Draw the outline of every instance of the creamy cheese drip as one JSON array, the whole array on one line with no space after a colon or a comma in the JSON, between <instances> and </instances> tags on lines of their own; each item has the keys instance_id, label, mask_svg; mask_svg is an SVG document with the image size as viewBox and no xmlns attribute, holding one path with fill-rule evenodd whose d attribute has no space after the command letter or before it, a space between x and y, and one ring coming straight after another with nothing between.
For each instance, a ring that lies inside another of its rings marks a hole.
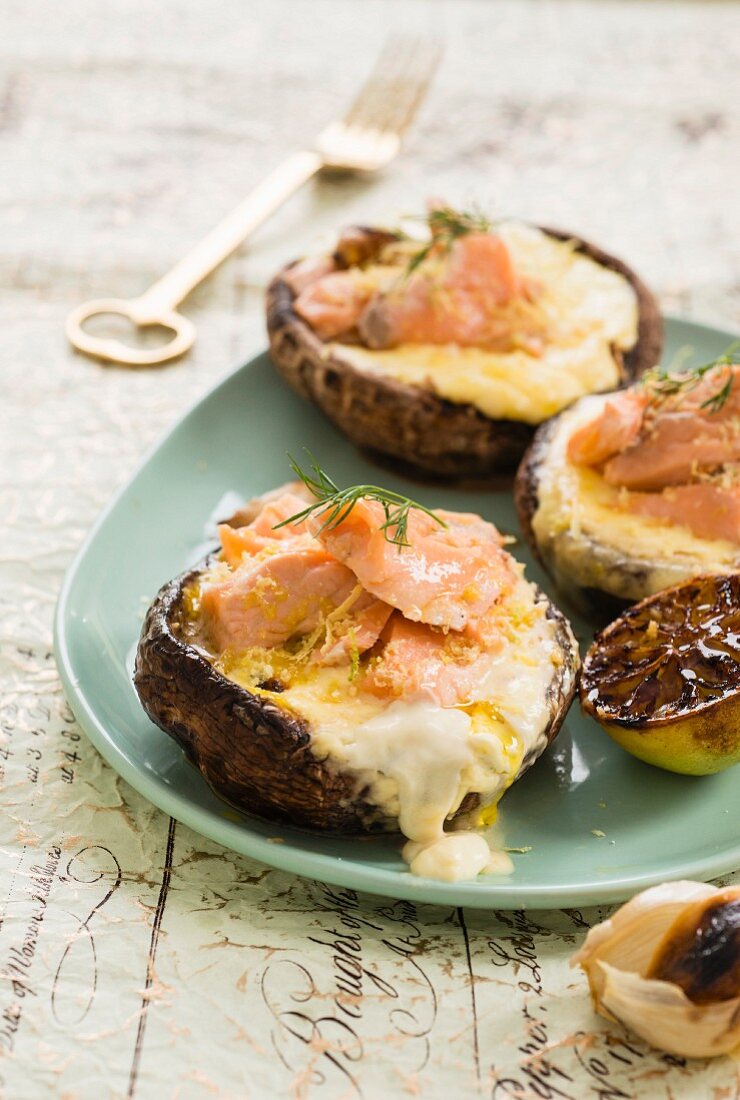
<instances>
[{"instance_id":1,"label":"creamy cheese drip","mask_svg":"<svg viewBox=\"0 0 740 1100\"><path fill-rule=\"evenodd\" d=\"M538 468L538 506L532 520L533 530L542 553L562 585L592 586L627 599L638 599L703 572L731 572L740 566L738 547L729 541L702 539L685 527L630 513L622 505L623 491L606 483L597 470L572 463L567 457L567 443L575 430L595 417L607 400L607 396L592 396L563 414L548 447L545 460Z\"/></svg>"},{"instance_id":2,"label":"creamy cheese drip","mask_svg":"<svg viewBox=\"0 0 740 1100\"><path fill-rule=\"evenodd\" d=\"M426 844L410 841L404 846L402 854L412 873L420 876L451 882L471 879L482 873L510 874L513 870L513 864L506 851L492 851L485 837L476 832L462 830L455 832L447 833Z\"/></svg>"},{"instance_id":3,"label":"creamy cheese drip","mask_svg":"<svg viewBox=\"0 0 740 1100\"><path fill-rule=\"evenodd\" d=\"M479 691L481 697L494 703L499 714L516 733L528 751L535 748L547 725L551 712L548 697L548 688L553 678L555 668L562 663L563 658L553 625L541 606L521 640L511 639L506 647L492 659L489 667L480 684ZM526 583L521 581L520 592Z\"/></svg>"},{"instance_id":4,"label":"creamy cheese drip","mask_svg":"<svg viewBox=\"0 0 740 1100\"><path fill-rule=\"evenodd\" d=\"M468 831L444 833L444 825L470 791L485 792L490 800L498 798L515 777L522 754L514 748L518 739L509 739L507 752L506 731L474 723L470 714L460 708L442 708L429 696L408 700L398 700L352 731L341 752L342 764L348 764L368 788L371 801L397 814L401 832L410 839L403 852L413 874L449 881L473 878L488 869L499 869L484 836Z\"/></svg>"},{"instance_id":5,"label":"creamy cheese drip","mask_svg":"<svg viewBox=\"0 0 740 1100\"><path fill-rule=\"evenodd\" d=\"M442 834L445 818L460 805L478 759L488 757L490 746L485 743L485 735L476 735L483 744L477 745L469 714L455 708L443 709L430 697L410 701L397 700L379 714L353 731L353 740L344 746L343 758L358 773L370 773L371 785L375 772L394 782L397 791L399 828L407 838L423 844L436 840Z\"/></svg>"},{"instance_id":6,"label":"creamy cheese drip","mask_svg":"<svg viewBox=\"0 0 740 1100\"><path fill-rule=\"evenodd\" d=\"M365 372L383 374L409 384L424 387L455 403L471 403L488 416L538 424L584 395L613 389L620 383L620 371L611 346L628 351L637 341L638 306L635 293L627 278L573 250L569 243L555 240L534 227L516 222L505 222L496 228L510 248L518 272L538 282L542 288L536 304L543 315L548 333L542 354L522 350L495 352L479 348L450 345L408 344L377 352L357 345L331 344L332 353Z\"/></svg>"},{"instance_id":7,"label":"creamy cheese drip","mask_svg":"<svg viewBox=\"0 0 740 1100\"><path fill-rule=\"evenodd\" d=\"M541 752L552 711L547 692L562 658L554 623L547 618L543 604L536 602L534 587L520 576L505 603L507 614L501 618L507 633L502 647L491 658L490 666L473 699L457 707L442 708L424 691L414 698L383 700L349 682L347 667L313 667L290 682L289 659L281 651L263 650L221 663L220 671L249 689L274 698L279 706L304 718L310 727L314 754L356 774L364 797L390 818L397 817L402 833L418 846L409 857L412 873L449 880L474 877L481 871L507 873L508 862L493 857L480 834L444 833L444 826L470 792L478 795L482 809L481 821L491 821L496 802L518 775L523 757ZM256 686L276 675L288 684L278 696Z\"/></svg>"}]
</instances>

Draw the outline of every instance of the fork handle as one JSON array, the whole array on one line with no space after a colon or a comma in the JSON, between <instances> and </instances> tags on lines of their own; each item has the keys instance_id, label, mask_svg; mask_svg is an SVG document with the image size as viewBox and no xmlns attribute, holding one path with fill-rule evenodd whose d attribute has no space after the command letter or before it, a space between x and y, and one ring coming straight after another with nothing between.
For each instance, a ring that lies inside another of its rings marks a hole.
<instances>
[{"instance_id":1,"label":"fork handle","mask_svg":"<svg viewBox=\"0 0 740 1100\"><path fill-rule=\"evenodd\" d=\"M132 315L139 324L156 323L163 315L170 312L259 226L322 167L323 159L316 151L304 151L293 154L268 176L228 215L220 222L187 254L166 274L150 287L143 295L131 302Z\"/></svg>"}]
</instances>

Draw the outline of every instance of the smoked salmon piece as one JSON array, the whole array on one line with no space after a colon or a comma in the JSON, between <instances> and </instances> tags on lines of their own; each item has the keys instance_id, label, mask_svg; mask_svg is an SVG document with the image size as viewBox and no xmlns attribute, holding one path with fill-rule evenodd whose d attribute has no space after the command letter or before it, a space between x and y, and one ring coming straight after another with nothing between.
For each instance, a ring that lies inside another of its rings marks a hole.
<instances>
[{"instance_id":1,"label":"smoked salmon piece","mask_svg":"<svg viewBox=\"0 0 740 1100\"><path fill-rule=\"evenodd\" d=\"M433 517L413 508L408 515L408 546L399 546L389 541L381 527L386 518L381 503L361 498L337 527L322 529L322 513L309 517L308 526L326 550L351 570L364 589L402 612L407 619L459 631L482 616L514 583L514 575L509 557L502 548L502 537L496 528L477 515L439 511L435 513L446 525L442 527Z\"/></svg>"},{"instance_id":2,"label":"smoked salmon piece","mask_svg":"<svg viewBox=\"0 0 740 1100\"><path fill-rule=\"evenodd\" d=\"M371 679L379 694L393 694L395 684L422 691L431 683L442 701L459 701L474 689L473 664L483 651L490 652L501 636L496 621L497 603L517 579L497 528L476 515L438 511L441 523L417 508L408 510L407 546L388 541L396 532L381 529L387 514L379 502L361 497L337 528L322 530L322 513L277 527L305 508L306 499L290 486L251 505L252 522L239 527L219 525L223 559L231 571L216 573L201 589L200 604L209 639L219 652L271 647L315 633L311 661L321 665L351 663L381 640L384 644Z\"/></svg>"},{"instance_id":3,"label":"smoked salmon piece","mask_svg":"<svg viewBox=\"0 0 740 1100\"><path fill-rule=\"evenodd\" d=\"M219 524L218 531L222 552L222 556L231 568L235 568L242 562L244 555L253 556L276 544L302 536L304 543L313 541L305 521L301 521L281 527L276 526L306 508L306 499L292 492L287 492L264 503L251 523L240 527L234 527L228 524Z\"/></svg>"},{"instance_id":4,"label":"smoked salmon piece","mask_svg":"<svg viewBox=\"0 0 740 1100\"><path fill-rule=\"evenodd\" d=\"M508 246L497 234L471 232L454 240L449 250L440 245L432 245L428 259L413 273L389 270L392 277L379 275L378 269L333 271L321 276L319 267L293 272L292 281L299 291L293 307L321 338L329 340L357 331L364 345L379 350L405 343L452 344L493 348L509 348L512 338L512 320L501 310L514 300L531 296L532 285L518 276ZM520 337L535 339L539 333L528 333L519 319Z\"/></svg>"},{"instance_id":5,"label":"smoked salmon piece","mask_svg":"<svg viewBox=\"0 0 740 1100\"><path fill-rule=\"evenodd\" d=\"M740 366L722 362L698 379L667 378L674 390L651 390L649 379L645 386L625 391L608 399L597 416L577 430L568 441L567 456L575 463L601 467L606 483L628 491L619 503L626 511L689 529L700 538L726 539L740 544L740 482L735 479L735 471L740 459L740 387L735 384L740 378ZM658 385L666 383L659 376Z\"/></svg>"},{"instance_id":6,"label":"smoked salmon piece","mask_svg":"<svg viewBox=\"0 0 740 1100\"><path fill-rule=\"evenodd\" d=\"M689 482L698 471L709 470L740 460L740 433L737 429L738 410L723 408L719 413L712 414L705 410L667 412L656 417L654 422L637 442L609 460L604 467L604 478L610 484L634 490L656 490Z\"/></svg>"},{"instance_id":7,"label":"smoked salmon piece","mask_svg":"<svg viewBox=\"0 0 740 1100\"><path fill-rule=\"evenodd\" d=\"M630 512L687 527L700 538L729 540L740 544L740 485L727 487L711 482L696 482L696 483L671 487L656 493L629 493L627 507Z\"/></svg>"},{"instance_id":8,"label":"smoked salmon piece","mask_svg":"<svg viewBox=\"0 0 740 1100\"><path fill-rule=\"evenodd\" d=\"M569 460L577 464L593 466L601 464L630 445L639 435L645 410L648 404L648 396L644 391L631 389L614 395L604 405L599 415L575 431L568 440L567 453Z\"/></svg>"},{"instance_id":9,"label":"smoked salmon piece","mask_svg":"<svg viewBox=\"0 0 740 1100\"><path fill-rule=\"evenodd\" d=\"M284 277L286 281L296 295L300 295L305 289L319 280L335 271L335 263L332 257L325 256L307 258L296 263L288 269Z\"/></svg>"},{"instance_id":10,"label":"smoked salmon piece","mask_svg":"<svg viewBox=\"0 0 740 1100\"><path fill-rule=\"evenodd\" d=\"M333 610L345 601L358 583L352 573L320 548L289 550L256 562L245 561L224 579L204 585L201 592L201 608L212 639L219 650L233 649L240 650L254 646L273 647L296 635L307 634L318 625L321 615Z\"/></svg>"},{"instance_id":11,"label":"smoked salmon piece","mask_svg":"<svg viewBox=\"0 0 740 1100\"><path fill-rule=\"evenodd\" d=\"M376 608L377 600L362 591L353 573L319 546L291 548L258 561L244 560L234 572L203 586L200 599L202 611L211 639L220 652L229 649L239 651L255 646L271 648L295 636L307 636L344 604L356 637L348 639L347 649L354 644L359 652L373 645L392 609ZM325 663L332 663L340 653L336 639L321 656Z\"/></svg>"},{"instance_id":12,"label":"smoked salmon piece","mask_svg":"<svg viewBox=\"0 0 740 1100\"><path fill-rule=\"evenodd\" d=\"M355 328L375 289L370 280L353 271L340 271L331 273L313 282L308 283L294 301L295 312L306 321L320 338L327 340L335 338Z\"/></svg>"},{"instance_id":13,"label":"smoked salmon piece","mask_svg":"<svg viewBox=\"0 0 740 1100\"><path fill-rule=\"evenodd\" d=\"M305 488L291 485L279 493L266 494L261 503L252 502L254 519L238 529L226 524L218 526L223 559L234 572L202 589L201 604L213 641L220 650L276 646L294 636L304 636L326 622L326 637L313 659L321 664L337 664L373 646L393 609L363 590L352 572L333 558L312 536L304 520L277 526L306 507Z\"/></svg>"},{"instance_id":14,"label":"smoked salmon piece","mask_svg":"<svg viewBox=\"0 0 740 1100\"><path fill-rule=\"evenodd\" d=\"M509 249L501 238L491 234L471 233L455 241L445 259L442 275L421 269L387 292L375 296L359 321L360 337L369 348L382 349L408 343L456 344L460 346L497 347L509 343L511 323L501 312L500 308L522 293L523 285L517 276Z\"/></svg>"},{"instance_id":15,"label":"smoked salmon piece","mask_svg":"<svg viewBox=\"0 0 740 1100\"><path fill-rule=\"evenodd\" d=\"M393 611L391 607L367 593L358 585L343 606L337 609L337 621L330 620L328 628L328 638L314 656L314 662L323 665L334 665L349 661L370 649L376 643Z\"/></svg>"},{"instance_id":16,"label":"smoked salmon piece","mask_svg":"<svg viewBox=\"0 0 740 1100\"><path fill-rule=\"evenodd\" d=\"M236 528L249 525L255 520L267 504L275 501L280 497L288 493L298 497L304 502L304 506L314 500L313 494L302 481L293 480L246 501L229 518L224 520L224 524Z\"/></svg>"},{"instance_id":17,"label":"smoked salmon piece","mask_svg":"<svg viewBox=\"0 0 740 1100\"><path fill-rule=\"evenodd\" d=\"M383 650L377 657L371 657L362 685L372 693L382 698L407 697L423 694L432 697L440 706L453 706L469 702L475 698L475 690L490 663L491 656L500 647L493 642L485 651L460 635L449 633L422 623L408 621L397 610L392 616L381 636Z\"/></svg>"},{"instance_id":18,"label":"smoked salmon piece","mask_svg":"<svg viewBox=\"0 0 740 1100\"><path fill-rule=\"evenodd\" d=\"M568 443L568 457L575 463L603 467L603 475L607 483L639 491L650 491L685 484L695 479L697 472L709 471L740 460L740 387L734 384L721 407L706 406L728 380L728 368L721 366L709 372L694 386L658 400L647 386L622 392L609 399L598 416L575 432ZM740 374L740 368L730 367L735 380Z\"/></svg>"}]
</instances>

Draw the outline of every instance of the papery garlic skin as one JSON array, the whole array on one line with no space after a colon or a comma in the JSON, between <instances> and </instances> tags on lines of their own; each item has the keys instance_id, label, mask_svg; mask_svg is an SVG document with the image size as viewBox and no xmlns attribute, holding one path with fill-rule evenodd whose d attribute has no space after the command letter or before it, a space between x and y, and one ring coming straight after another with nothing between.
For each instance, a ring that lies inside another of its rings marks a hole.
<instances>
[{"instance_id":1,"label":"papery garlic skin","mask_svg":"<svg viewBox=\"0 0 740 1100\"><path fill-rule=\"evenodd\" d=\"M704 1058L731 1053L740 1047L740 997L711 1005L697 1006L690 1001L679 987L669 982L643 978L639 975L597 961L603 982L603 990L597 1010L606 1017L620 1022L657 1049L685 1057Z\"/></svg>"},{"instance_id":2,"label":"papery garlic skin","mask_svg":"<svg viewBox=\"0 0 740 1100\"><path fill-rule=\"evenodd\" d=\"M598 1011L597 999L603 986L603 979L599 973L591 974L592 961L597 958L606 962L613 962L622 969L644 974L647 970L660 940L686 904L714 896L716 888L703 883L686 880L661 884L638 894L618 909L611 918L591 928L582 947L571 959L571 966L580 965L588 976L595 1007Z\"/></svg>"},{"instance_id":3,"label":"papery garlic skin","mask_svg":"<svg viewBox=\"0 0 740 1100\"><path fill-rule=\"evenodd\" d=\"M626 903L610 919L590 929L582 948L571 958L571 966L581 965L587 976L595 1010L608 1019L620 1022L658 1049L687 1057L705 1057L740 1052L740 990L731 999L700 1005L691 1001L680 986L672 982L647 978L651 963L674 923L690 904L722 898L729 902L740 899L740 888L723 890L701 883L682 881L650 888Z\"/></svg>"}]
</instances>

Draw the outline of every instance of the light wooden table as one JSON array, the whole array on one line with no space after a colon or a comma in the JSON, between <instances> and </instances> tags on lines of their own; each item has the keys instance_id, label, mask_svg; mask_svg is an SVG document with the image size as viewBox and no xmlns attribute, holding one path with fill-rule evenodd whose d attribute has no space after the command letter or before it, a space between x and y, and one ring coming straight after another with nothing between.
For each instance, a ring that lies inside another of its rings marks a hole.
<instances>
[{"instance_id":1,"label":"light wooden table","mask_svg":"<svg viewBox=\"0 0 740 1100\"><path fill-rule=\"evenodd\" d=\"M676 1065L593 1019L580 977L567 972L565 960L597 913L464 914L344 897L225 852L163 816L119 780L78 732L62 698L50 648L52 612L61 577L95 516L150 444L186 404L264 344L260 302L265 279L280 262L307 249L339 223L416 210L430 193L575 229L629 259L673 311L740 327L740 263L737 250L738 65L730 47L740 13L733 3L485 0L219 0L124 0L104 6L89 0L5 0L0 48L0 315L3 327L0 418L2 821L0 943L0 1077L7 1100L133 1098L363 1097L727 1097L739 1095L731 1063ZM103 368L68 351L61 330L67 310L86 297L140 293L274 165L344 106L390 27L437 32L446 42L446 58L402 160L378 181L343 184L319 180L296 199L186 304L200 334L193 355L167 370L135 373ZM339 1031L348 1006L337 1001L334 940L361 914L363 994L352 1033Z\"/></svg>"}]
</instances>

